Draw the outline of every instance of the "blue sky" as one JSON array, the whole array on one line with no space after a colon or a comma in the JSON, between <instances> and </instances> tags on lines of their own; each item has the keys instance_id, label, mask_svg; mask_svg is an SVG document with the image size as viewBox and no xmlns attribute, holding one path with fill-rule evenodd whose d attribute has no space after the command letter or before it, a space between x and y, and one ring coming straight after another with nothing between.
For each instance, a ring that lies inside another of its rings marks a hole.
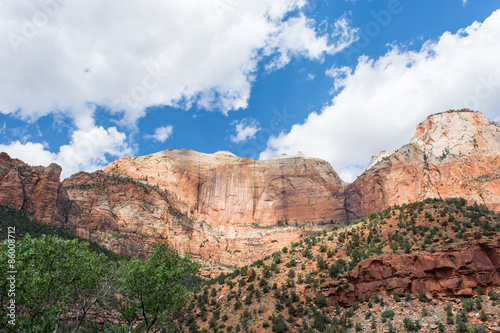
<instances>
[{"instance_id":1,"label":"blue sky","mask_svg":"<svg viewBox=\"0 0 500 333\"><path fill-rule=\"evenodd\" d=\"M140 156L171 148L187 148L206 153L227 150L237 155L257 159L285 153L293 155L300 150L306 155L327 160L345 181L351 181L365 169L373 155L384 149L392 152L411 139L415 126L430 114L454 108L468 107L481 111L491 120L500 121L500 7L499 1L363 0L350 1L302 0L206 0L166 1L99 0L77 1L52 0L45 2L0 0L0 75L0 150L36 166L56 162L63 166L63 178L81 170L93 171L122 156Z\"/></svg>"}]
</instances>

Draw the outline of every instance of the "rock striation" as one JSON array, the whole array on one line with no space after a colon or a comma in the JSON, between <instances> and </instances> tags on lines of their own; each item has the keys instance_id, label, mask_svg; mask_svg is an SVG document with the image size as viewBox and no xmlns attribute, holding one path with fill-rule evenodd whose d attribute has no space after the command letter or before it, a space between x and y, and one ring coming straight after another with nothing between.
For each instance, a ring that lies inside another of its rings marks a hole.
<instances>
[{"instance_id":1,"label":"rock striation","mask_svg":"<svg viewBox=\"0 0 500 333\"><path fill-rule=\"evenodd\" d=\"M334 222L348 222L351 218L345 208L342 181L329 164L323 160L305 157L301 154L294 156L282 156L260 161L238 157L228 152L218 152L214 154L204 154L189 150L174 150L170 149L151 155L133 158L124 158L109 165L103 171L108 174L146 180L171 193L175 201L187 212L193 216L220 225L244 226L255 223L264 226L283 224L298 226L309 224L328 224Z\"/></svg>"},{"instance_id":2,"label":"rock striation","mask_svg":"<svg viewBox=\"0 0 500 333\"><path fill-rule=\"evenodd\" d=\"M476 242L458 243L446 246L439 252L432 254L419 254L397 255L371 258L361 261L355 268L340 279L328 281L320 285L320 291L311 296L324 295L332 306L337 302L343 306L352 306L360 297L371 296L384 292L402 295L409 293L415 294L421 291L431 292L435 297L444 296L473 296L475 287L500 286L500 241L481 240Z\"/></svg>"},{"instance_id":3,"label":"rock striation","mask_svg":"<svg viewBox=\"0 0 500 333\"><path fill-rule=\"evenodd\" d=\"M347 222L349 218L344 208L343 188L340 179L327 162L302 156L291 157L285 156L264 161L256 161L246 158L240 158L228 152L220 152L210 155L187 150L168 150L156 154L134 158L125 158L112 163L101 172L76 174L62 182L69 196L82 210L76 231L80 236L94 240L118 252L143 255L151 251L155 242L166 241L178 252L192 254L207 262L213 262L233 266L249 264L257 258L264 257L302 238L308 230L314 230L317 226L339 221Z\"/></svg>"},{"instance_id":4,"label":"rock striation","mask_svg":"<svg viewBox=\"0 0 500 333\"><path fill-rule=\"evenodd\" d=\"M81 209L74 231L77 235L97 242L119 253L142 257L151 252L156 242L167 242L177 253L190 254L205 265L204 275L224 271L224 266L241 266L253 262L256 257L263 257L272 253L294 241L303 237L304 231L297 227L263 228L252 226L237 226L217 224L197 218L182 210L183 204L178 204L175 196L157 186L153 186L146 182L109 174L100 171L93 173L80 172L62 182L70 197Z\"/></svg>"}]
</instances>

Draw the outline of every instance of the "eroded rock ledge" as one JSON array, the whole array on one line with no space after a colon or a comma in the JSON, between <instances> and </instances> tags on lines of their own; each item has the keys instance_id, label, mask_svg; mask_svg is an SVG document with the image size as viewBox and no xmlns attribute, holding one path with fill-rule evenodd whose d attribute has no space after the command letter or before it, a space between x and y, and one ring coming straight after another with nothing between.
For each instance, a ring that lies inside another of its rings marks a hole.
<instances>
[{"instance_id":1,"label":"eroded rock ledge","mask_svg":"<svg viewBox=\"0 0 500 333\"><path fill-rule=\"evenodd\" d=\"M472 296L476 287L500 286L500 241L481 240L472 242L451 244L443 247L441 251L433 254L410 254L370 258L362 261L351 271L345 274L342 278L325 282L320 287L320 291L309 295L315 297L321 294L327 297L329 305L333 305L337 302L342 306L352 306L360 297L368 295L372 296L384 292L392 294L394 292L400 295L422 291L430 292L434 296Z\"/></svg>"}]
</instances>

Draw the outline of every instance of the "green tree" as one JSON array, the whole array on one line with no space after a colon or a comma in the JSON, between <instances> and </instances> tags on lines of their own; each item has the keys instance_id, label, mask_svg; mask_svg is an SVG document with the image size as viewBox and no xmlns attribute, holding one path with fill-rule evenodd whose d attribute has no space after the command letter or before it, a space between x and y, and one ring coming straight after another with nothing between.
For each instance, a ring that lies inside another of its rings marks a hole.
<instances>
[{"instance_id":1,"label":"green tree","mask_svg":"<svg viewBox=\"0 0 500 333\"><path fill-rule=\"evenodd\" d=\"M189 300L189 293L182 281L189 276L198 272L200 265L192 262L189 256L181 257L176 254L169 253L167 243L155 244L154 253L143 262L136 258L126 262L120 267L117 280L118 292L121 297L120 301L116 302L118 309L129 326L129 333L135 325L134 331L141 332L159 332L179 316L182 306Z\"/></svg>"},{"instance_id":2,"label":"green tree","mask_svg":"<svg viewBox=\"0 0 500 333\"><path fill-rule=\"evenodd\" d=\"M272 320L272 331L276 333L283 333L287 331L288 329L283 316L281 314L277 316L279 317L273 317Z\"/></svg>"},{"instance_id":3,"label":"green tree","mask_svg":"<svg viewBox=\"0 0 500 333\"><path fill-rule=\"evenodd\" d=\"M8 292L10 285L7 274L0 274L0 289L2 314L0 318L0 324L13 332L58 332L62 314L71 311L77 315L74 331L78 330L90 308L107 294L106 279L108 269L105 256L89 251L89 243L76 240L64 240L57 236L43 236L37 239L32 239L28 234L25 238L17 242L15 248L15 299L17 310L15 325L11 325L7 316ZM0 245L0 268L2 272L13 271L12 267L8 267L8 247L6 241Z\"/></svg>"}]
</instances>

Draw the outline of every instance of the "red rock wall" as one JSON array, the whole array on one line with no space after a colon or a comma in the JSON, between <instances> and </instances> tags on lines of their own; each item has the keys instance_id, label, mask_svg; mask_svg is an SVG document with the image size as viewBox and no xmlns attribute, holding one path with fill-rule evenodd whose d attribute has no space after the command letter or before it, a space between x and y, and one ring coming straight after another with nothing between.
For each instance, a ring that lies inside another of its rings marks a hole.
<instances>
[{"instance_id":1,"label":"red rock wall","mask_svg":"<svg viewBox=\"0 0 500 333\"><path fill-rule=\"evenodd\" d=\"M319 159L307 158L301 156L275 158L263 161L256 161L246 158L240 158L226 152L220 152L212 155L199 153L189 150L168 150L156 154L134 158L125 158L114 162L104 169L106 173L140 179L146 179L153 184L157 184L171 193L184 211L188 211L198 218L224 225L248 225L255 223L264 226L276 225L280 221L288 221L289 225L321 224L333 222L338 223L348 222L348 216L344 206L343 186L339 177L328 163Z\"/></svg>"},{"instance_id":2,"label":"red rock wall","mask_svg":"<svg viewBox=\"0 0 500 333\"><path fill-rule=\"evenodd\" d=\"M361 261L355 268L340 279L325 282L320 287L320 292L310 295L314 297L321 294L326 296L330 305L334 305L337 301L341 306L350 306L366 295L372 296L385 292L392 294L394 292L400 295L422 291L430 292L437 296L472 296L476 287L500 286L500 241L491 242L482 240L469 243L456 243L443 248L441 252L430 254L415 254L388 256L371 258Z\"/></svg>"},{"instance_id":3,"label":"red rock wall","mask_svg":"<svg viewBox=\"0 0 500 333\"><path fill-rule=\"evenodd\" d=\"M346 189L346 197L350 199L357 215L364 216L380 211L392 205L418 201L428 198L443 198L460 197L483 204L494 210L500 210L500 125L488 121L480 112L447 112L434 115L419 125L410 144L404 146L388 157L384 158L367 170Z\"/></svg>"}]
</instances>

